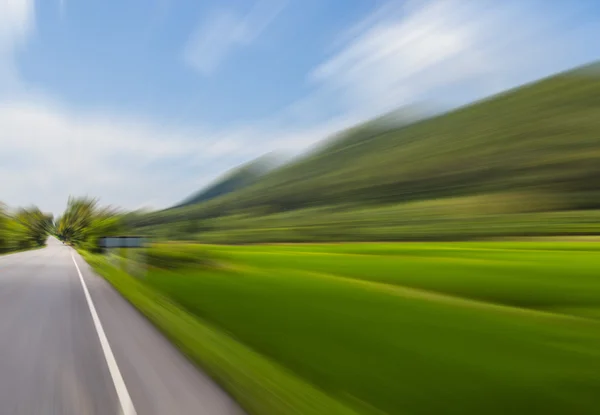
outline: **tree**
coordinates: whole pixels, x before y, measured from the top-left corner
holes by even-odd
[[[82,248],[94,251],[99,250],[98,239],[102,236],[121,231],[123,224],[122,218],[114,212],[107,208],[99,208],[97,199],[85,198],[76,198],[70,197],[68,203],[67,208],[63,214],[57,222],[56,231],[59,238],[66,242]]]
[[[6,207],[0,203],[0,251],[7,251],[31,248],[37,246],[43,246],[52,227],[53,219],[51,215],[47,215],[43,213],[36,207],[18,210],[16,214],[12,215],[8,213]]]

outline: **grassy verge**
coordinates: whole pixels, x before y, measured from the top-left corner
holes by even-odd
[[[97,272],[108,280],[120,293],[136,307],[188,356],[199,365],[231,394],[250,414],[281,415],[319,414],[346,415],[357,414],[353,409],[331,398],[319,390],[253,350],[187,312],[158,292],[108,264],[101,256],[82,252],[85,259]]]

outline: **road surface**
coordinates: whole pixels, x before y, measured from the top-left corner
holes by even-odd
[[[0,256],[0,414],[5,415],[135,415],[239,415],[243,412],[226,394],[182,356],[162,335],[103,279],[95,275],[89,267],[74,251],[51,237],[45,249]]]

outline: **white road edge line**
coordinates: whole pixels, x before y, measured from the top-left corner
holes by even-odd
[[[104,330],[85,282],[76,261],[73,253],[71,254],[74,263],[82,285],[83,289],[92,317],[104,354],[120,403],[123,415],[137,415],[136,411],[121,374]]]

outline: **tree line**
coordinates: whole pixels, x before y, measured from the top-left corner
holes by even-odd
[[[53,216],[43,213],[37,207],[23,208],[11,213],[4,205],[0,205],[0,252],[7,252],[28,249],[38,247],[45,245],[48,235],[53,230]]]
[[[122,231],[123,227],[123,215],[108,207],[100,207],[97,199],[85,197],[76,198],[70,196],[65,212],[57,219],[55,230],[56,236],[65,243],[94,252],[99,250],[99,238],[103,236],[116,234]]]

